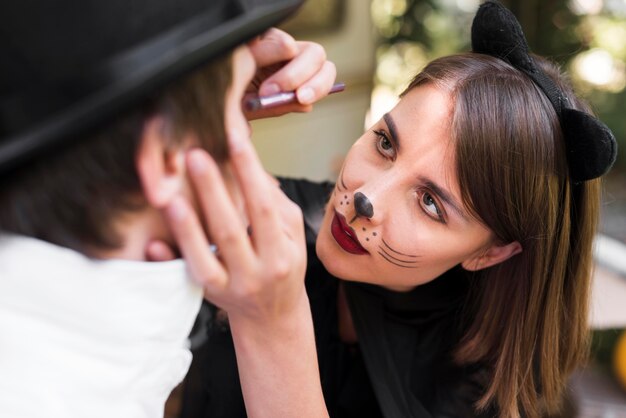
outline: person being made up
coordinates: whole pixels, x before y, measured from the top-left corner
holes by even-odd
[[[330,417],[537,417],[557,411],[568,376],[587,358],[589,290],[592,270],[592,244],[598,216],[600,177],[609,170],[616,157],[616,142],[608,128],[592,116],[552,63],[530,54],[520,26],[512,13],[495,1],[482,3],[472,25],[473,52],[439,58],[428,64],[410,83],[398,104],[358,139],[347,155],[335,185],[281,179],[282,188],[304,211],[308,249],[307,290],[313,315],[321,382]],[[200,349],[189,372],[183,417],[239,418],[246,415],[240,395],[230,331],[225,321],[211,329],[208,343]],[[189,253],[205,246],[190,216],[181,218],[175,229],[182,248]],[[198,258],[191,261],[199,275],[210,277],[213,271]],[[204,197],[222,198],[206,188]]]
[[[289,201],[262,168],[248,140],[249,128],[240,103],[248,86],[259,86],[262,94],[296,90],[300,102],[274,112],[307,111],[315,101],[327,95],[336,72],[319,45],[296,41],[280,30],[268,29],[296,10],[300,0],[231,1],[61,1],[3,2],[0,9],[3,19],[0,82],[0,416],[15,418],[38,417],[162,417],[165,399],[186,373],[191,360],[187,339],[199,309],[206,284],[206,294],[229,311],[242,367],[242,380],[250,379],[246,398],[252,415],[279,416],[292,412],[285,396],[317,416],[324,410],[315,354],[312,323],[304,286],[306,254],[301,211]],[[193,198],[195,160],[205,158],[208,150],[229,187],[218,189],[239,202],[233,213],[220,214],[231,224],[249,225],[253,233],[246,252],[238,255],[239,271],[223,276],[220,284],[191,281],[184,261],[145,262],[161,258],[162,242],[176,248],[166,218],[180,216],[173,202],[185,195],[200,209],[206,202]],[[264,282],[265,294],[248,298],[245,288]],[[227,264],[233,262],[229,245],[219,252]],[[275,379],[289,382],[293,391],[281,389]],[[211,238],[219,246],[229,238],[218,234]],[[277,62],[285,65],[268,77],[267,65],[277,70]],[[213,205],[216,217],[222,207]]]

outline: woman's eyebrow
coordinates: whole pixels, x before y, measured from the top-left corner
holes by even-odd
[[[441,187],[430,179],[421,176],[418,180],[434,193],[439,196],[441,200],[455,211],[463,220],[467,221],[468,217],[466,213],[461,209],[461,206],[448,191]]]
[[[421,176],[419,179],[421,183],[425,185],[434,193],[439,196],[444,203],[453,209],[463,220],[468,221],[469,218],[461,206],[448,191],[430,179]],[[397,133],[397,129],[393,119],[389,113],[384,113],[383,118],[389,131],[390,137],[389,139],[393,142],[397,150],[400,151],[400,139]]]
[[[398,152],[400,149],[400,140],[397,131],[395,123],[389,113],[385,113],[383,116],[383,119],[385,122],[389,131],[390,137],[389,139],[394,142],[394,144]]]

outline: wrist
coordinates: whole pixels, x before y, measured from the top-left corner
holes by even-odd
[[[242,315],[231,315],[229,319],[246,407],[250,418],[284,417],[315,418],[328,417],[321,388],[312,317],[307,295],[303,288],[303,294],[288,312],[268,318],[253,318]]]
[[[235,312],[228,312],[229,323],[233,337],[240,344],[252,343],[253,344],[280,344],[281,341],[287,341],[297,338],[302,338],[303,334],[312,333],[313,326],[311,312],[308,297],[304,288],[299,297],[292,305],[289,310],[283,311],[274,315],[254,316],[247,314]]]

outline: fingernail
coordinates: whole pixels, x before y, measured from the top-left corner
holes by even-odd
[[[180,198],[174,198],[170,204],[167,209],[167,213],[170,218],[174,221],[180,221],[184,219],[187,213],[187,207]]]
[[[187,161],[188,163],[188,167],[191,172],[195,174],[201,174],[206,171],[206,162],[200,152],[195,150],[189,152]]]
[[[302,104],[309,104],[313,102],[314,98],[314,92],[312,88],[308,87],[303,87],[305,88],[302,88],[297,91],[298,101]]]
[[[280,92],[281,90],[279,85],[274,83],[272,83],[265,85],[261,86],[260,90],[259,91],[259,95],[264,96],[266,96],[276,94]]]

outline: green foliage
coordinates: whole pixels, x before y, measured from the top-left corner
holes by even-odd
[[[516,15],[523,27],[532,51],[552,59],[569,72],[577,89],[590,103],[599,116],[614,132],[618,140],[620,150],[626,150],[626,125],[621,113],[626,104],[626,19],[606,9],[594,15],[577,14],[571,9],[569,0],[502,0]],[[387,86],[398,93],[409,79],[428,61],[442,55],[469,50],[471,21],[480,0],[372,0],[372,16],[381,37],[381,44],[378,52],[379,66],[376,82]],[[597,63],[598,53],[592,57],[586,52],[600,50],[610,57],[610,63]],[[615,169],[626,173],[626,152],[620,152]],[[598,67],[601,73],[615,79],[597,81]],[[596,59],[596,67],[589,67],[592,59]],[[589,81],[589,73],[592,77],[595,70],[596,79]],[[581,69],[587,69],[587,76]]]

